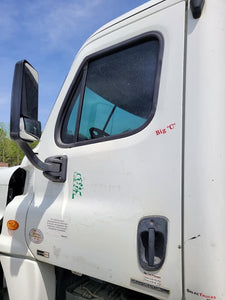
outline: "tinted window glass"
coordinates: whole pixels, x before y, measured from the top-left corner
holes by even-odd
[[[74,93],[67,113],[62,125],[61,138],[64,143],[71,143],[75,142],[75,136],[76,124],[78,112],[80,96],[81,84],[81,82],[80,82],[77,87],[77,88]]]
[[[152,109],[155,80],[157,69],[159,46],[159,42],[155,39],[128,48],[106,56],[89,63],[84,99],[83,107],[79,132],[83,136],[87,139],[91,139],[111,135],[115,135],[129,132],[139,127],[145,123]]]
[[[87,73],[82,80],[86,81],[78,84],[76,89],[67,108],[61,128],[61,141],[66,144],[74,143],[78,141],[89,140],[105,137],[119,135],[126,135],[144,125],[153,114],[155,108],[153,103],[154,99],[156,77],[158,70],[160,43],[157,37],[150,36],[149,40],[141,42],[138,44],[121,48],[106,55],[90,61],[86,64],[87,68]],[[78,104],[82,99],[82,105]],[[83,87],[81,92],[81,84]]]

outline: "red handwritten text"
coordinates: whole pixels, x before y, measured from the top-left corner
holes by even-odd
[[[169,131],[174,129],[176,124],[177,123],[172,123],[167,126],[165,127],[167,128],[159,129],[155,131],[157,136],[163,134],[165,134]]]

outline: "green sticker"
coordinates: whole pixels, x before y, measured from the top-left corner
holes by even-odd
[[[76,195],[81,196],[82,196],[83,184],[83,180],[81,174],[77,172],[74,172],[73,175],[73,186],[72,199],[74,199]]]

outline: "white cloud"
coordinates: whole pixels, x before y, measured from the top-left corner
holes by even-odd
[[[25,10],[26,14],[24,21],[22,19],[22,27],[27,31],[31,37],[38,39],[44,49],[58,48],[59,49],[68,47],[67,43],[71,39],[76,39],[76,37],[82,34],[82,28],[91,23],[90,20],[95,17],[95,12],[101,7],[102,0],[81,0],[73,1],[75,0],[59,1],[48,0],[44,1],[29,2]]]
[[[90,26],[96,15],[96,13],[101,7],[102,0],[40,0],[35,1],[19,0],[21,1],[13,0],[12,1],[0,0],[0,42],[6,42],[16,38],[25,39],[31,43],[37,43],[41,48],[50,50],[56,48],[65,50],[70,39],[74,39],[82,34],[83,30],[86,26]]]

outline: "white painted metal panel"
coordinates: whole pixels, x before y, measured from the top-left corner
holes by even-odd
[[[3,217],[7,201],[8,191],[8,187],[10,179],[12,175],[16,170],[19,167],[14,167],[10,168],[1,168],[0,171],[0,219]]]
[[[7,283],[8,291],[10,300],[17,300],[21,299],[28,300],[32,299],[35,300],[55,300],[55,278],[54,267],[47,264],[42,263],[27,259],[13,257],[9,257],[1,255],[0,256],[1,263],[4,269],[4,273]]]
[[[201,19],[194,20],[190,12],[189,16],[187,48],[187,76],[185,142],[185,203],[184,210],[185,222],[184,227],[185,283],[186,299],[214,299],[221,300],[225,299],[225,220],[224,216],[225,206],[224,196],[225,192],[225,140],[224,136],[225,120],[224,116],[225,108],[225,17],[225,0],[207,0]]]
[[[26,227],[26,236],[27,242],[34,256],[39,260],[98,278],[154,296],[160,299],[182,299],[181,268],[181,194],[182,104],[185,2],[183,2],[165,8],[164,2],[152,11],[147,10],[111,27],[84,47],[76,59],[41,139],[39,151],[41,159],[58,154],[68,155],[68,165],[67,182],[58,184],[48,181],[39,171],[35,171],[34,199],[28,211]],[[164,52],[158,103],[156,113],[151,123],[143,130],[136,134],[125,138],[68,149],[57,147],[54,140],[54,129],[57,116],[68,86],[71,82],[80,63],[87,55],[141,34],[153,31],[157,31],[161,33],[164,39]],[[131,278],[144,282],[149,279],[139,265],[137,257],[137,227],[139,222],[143,217],[152,215],[164,216],[169,220],[168,227],[168,242],[165,262],[161,269],[153,274],[158,276],[159,280],[157,284],[170,291],[168,295],[154,289],[146,288],[131,284]],[[79,172],[83,179],[84,188],[81,195],[72,199],[73,179],[74,172]],[[37,249],[48,253],[46,257],[37,255]],[[165,133],[158,134],[160,130]]]

